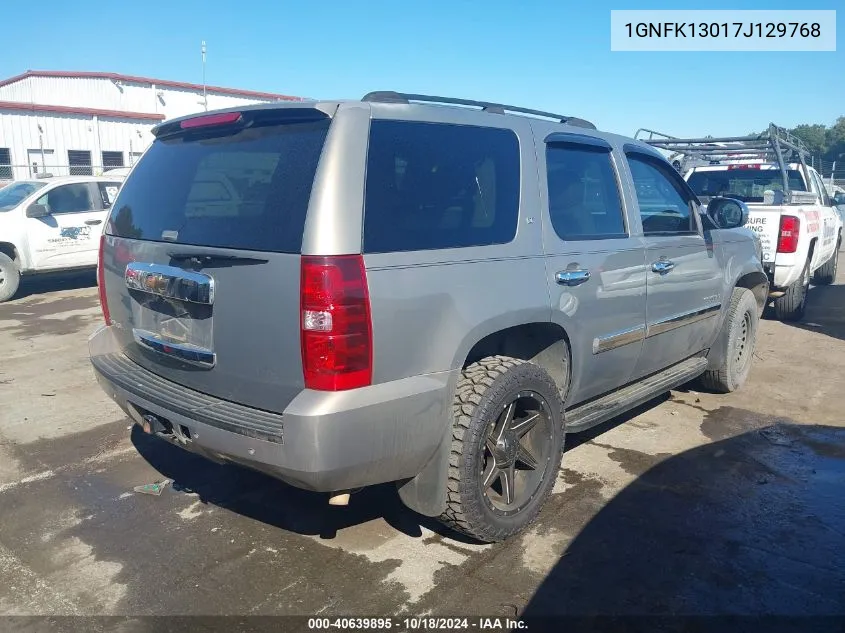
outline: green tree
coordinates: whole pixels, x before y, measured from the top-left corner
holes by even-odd
[[[827,129],[825,125],[819,124],[801,124],[789,131],[802,140],[803,140],[812,155],[825,155],[828,149]]]
[[[825,158],[832,161],[838,159],[840,155],[845,154],[845,115],[838,118],[834,125],[827,130],[826,139],[826,144],[828,148]]]

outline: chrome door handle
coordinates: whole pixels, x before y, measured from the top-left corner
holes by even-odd
[[[660,274],[664,274],[669,272],[675,268],[675,263],[671,261],[665,259],[661,259],[652,264],[652,271]]]
[[[582,284],[589,280],[591,276],[590,271],[583,269],[578,269],[574,270],[568,270],[557,272],[554,278],[557,284],[569,286],[577,286]]]
[[[86,220],[85,223],[87,225],[98,225],[102,223],[102,220],[96,219],[97,220],[91,219],[93,220]]]

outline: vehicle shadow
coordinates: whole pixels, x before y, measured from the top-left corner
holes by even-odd
[[[805,315],[801,321],[787,324],[798,328],[814,332],[818,332],[840,340],[845,340],[845,279],[845,275],[839,274],[838,284],[826,286],[814,286],[810,289]]]
[[[175,490],[196,493],[200,500],[291,532],[328,539],[334,539],[340,530],[381,518],[395,529],[409,536],[422,537],[421,525],[436,532],[452,534],[435,521],[411,511],[401,501],[393,483],[369,487],[353,494],[347,507],[328,506],[328,496],[296,488],[265,474],[233,464],[219,464],[175,446],[164,440],[145,434],[137,425],[132,428],[131,441],[142,457],[157,470],[172,481]]]
[[[452,540],[477,545],[475,540],[453,531],[434,519],[419,514],[407,508],[400,499],[395,485],[391,483],[366,488],[354,494],[346,507],[329,507],[327,495],[298,489],[265,474],[232,464],[219,464],[175,446],[165,440],[145,434],[136,424],[132,430],[130,438],[138,453],[154,468],[172,481],[175,490],[196,493],[202,502],[213,504],[278,528],[300,534],[332,539],[337,536],[338,531],[381,518],[400,533],[417,538],[423,536],[423,528]],[[570,450],[666,401],[670,397],[667,393],[623,415],[584,432],[567,436],[565,450]]]
[[[548,573],[520,615],[530,631],[801,631],[840,630],[845,620],[845,566],[841,565],[845,533],[845,507],[840,498],[845,474],[845,428],[786,423],[769,425],[764,420],[761,427],[686,451],[650,468],[614,497],[583,526]],[[567,515],[578,515],[577,499],[595,483],[587,479],[572,487]]]
[[[21,280],[18,290],[10,301],[10,303],[32,296],[67,290],[74,290],[93,287],[97,286],[96,271],[92,269],[90,270],[39,275],[30,277],[24,276]]]

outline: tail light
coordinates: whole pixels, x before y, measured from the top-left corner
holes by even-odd
[[[101,234],[100,240],[97,269],[97,279],[99,298],[105,322],[107,325],[111,325],[110,314],[107,301],[104,277],[104,264],[103,260],[104,252],[104,247],[106,238],[105,234]]]
[[[306,388],[318,390],[335,391],[357,388],[370,385],[372,380],[372,330],[368,289],[363,259],[361,255],[339,256],[302,256],[301,267],[301,353]]]
[[[797,251],[800,232],[800,218],[788,215],[782,215],[780,222],[780,228],[777,252],[782,253],[794,253]]]

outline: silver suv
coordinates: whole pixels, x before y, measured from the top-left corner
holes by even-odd
[[[597,130],[584,120],[497,104],[383,92],[356,101],[273,104],[203,114],[165,122],[155,130],[156,139],[121,188],[104,232],[99,263],[99,290],[106,323],[90,339],[91,359],[102,387],[145,431],[213,459],[231,461],[269,473],[295,486],[329,494],[330,503],[347,504],[351,490],[393,481],[404,504],[484,542],[506,539],[534,520],[557,479],[565,433],[585,430],[694,378],[723,393],[737,389],[747,377],[767,284],[750,231],[742,228],[748,213],[742,202],[717,197],[704,209],[671,164],[646,144]]]

